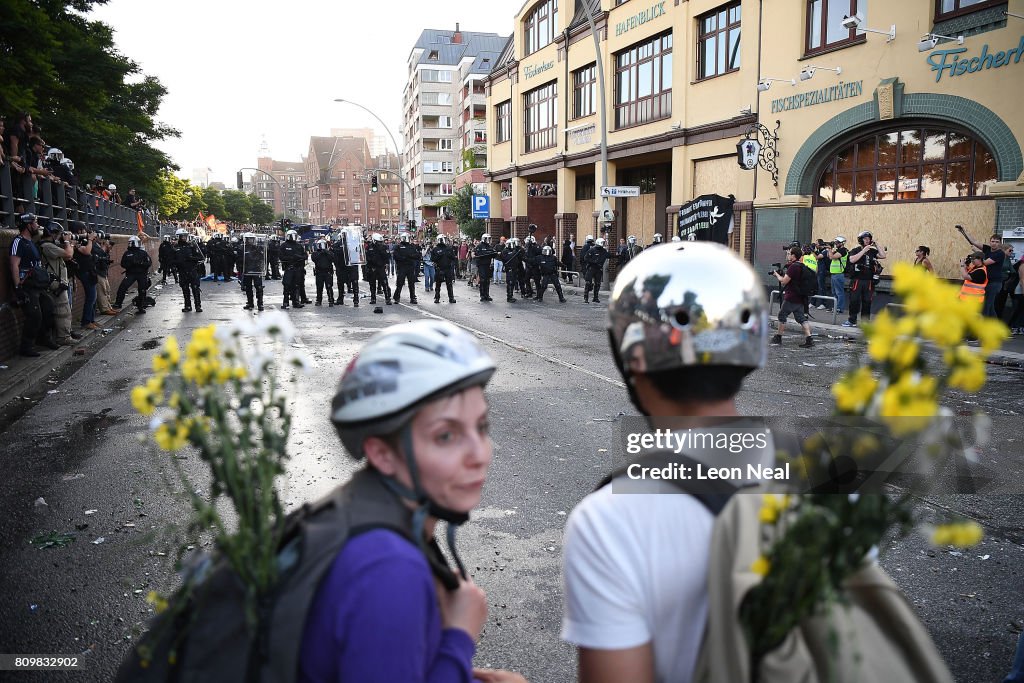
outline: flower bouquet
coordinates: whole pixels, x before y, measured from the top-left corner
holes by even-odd
[[[177,454],[169,459],[190,502],[193,511],[191,532],[212,531],[217,561],[228,564],[244,595],[245,618],[252,630],[258,625],[260,600],[274,587],[278,574],[278,552],[284,530],[285,513],[275,484],[288,459],[287,444],[291,422],[283,386],[296,378],[296,370],[307,368],[304,357],[285,351],[294,333],[285,314],[265,313],[257,324],[241,323],[220,329],[213,325],[195,330],[183,353],[176,339],[170,336],[152,362],[153,376],[131,391],[131,401],[137,412],[150,417],[152,438],[161,450],[175,453],[188,446],[194,447],[210,475],[208,496],[196,488]],[[169,600],[152,592],[147,598],[159,613],[166,608],[184,610],[189,603],[195,587],[213,570],[211,558],[193,561],[177,594]],[[139,649],[142,667],[146,666],[152,653],[144,643]],[[168,654],[172,665],[176,654],[173,645]]]
[[[806,619],[822,615],[843,598],[844,582],[877,558],[879,548],[890,533],[905,535],[916,528],[937,545],[970,546],[982,540],[982,529],[976,522],[952,519],[940,524],[925,523],[915,512],[914,501],[935,480],[920,471],[940,472],[965,453],[960,440],[951,428],[952,414],[940,405],[942,393],[951,388],[976,393],[985,382],[985,359],[999,347],[1009,330],[999,321],[982,317],[977,303],[959,300],[957,288],[905,263],[894,267],[893,290],[903,301],[903,315],[895,316],[886,311],[864,327],[868,345],[868,362],[846,373],[831,389],[835,400],[834,420],[827,433],[818,432],[805,439],[799,453],[779,454],[809,485],[810,494],[765,496],[760,513],[763,553],[750,569],[764,578],[744,598],[739,614],[755,666]],[[893,457],[910,467],[869,493],[861,484],[874,473],[894,474]],[[938,350],[938,359],[922,350],[922,342],[929,342]],[[976,340],[980,347],[972,350],[965,340]],[[836,648],[839,634],[832,634]]]

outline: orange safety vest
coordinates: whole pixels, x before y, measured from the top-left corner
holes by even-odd
[[[983,283],[976,283],[969,279],[965,279],[960,292],[959,299],[964,300],[974,300],[980,302],[984,302],[985,294],[985,290],[988,283],[987,269],[984,265],[980,267],[985,272],[985,279]],[[967,271],[970,273],[974,269]]]

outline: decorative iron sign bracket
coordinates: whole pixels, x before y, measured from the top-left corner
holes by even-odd
[[[778,131],[782,123],[777,119],[775,130],[771,131],[764,125],[758,122],[751,125],[745,135],[744,140],[740,142],[738,146],[740,166],[752,171],[754,166],[759,165],[771,174],[774,185],[778,186],[779,167],[777,162],[778,156]],[[748,156],[744,160],[744,153],[745,141],[754,141],[755,145],[745,146]],[[757,164],[749,154],[752,150]]]

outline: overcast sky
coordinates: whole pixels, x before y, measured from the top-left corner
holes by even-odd
[[[389,127],[401,145],[401,97],[407,77],[406,60],[422,29],[454,29],[457,21],[462,30],[509,35],[522,0],[397,0],[390,2],[351,0],[293,0],[269,2],[265,0],[113,0],[90,15],[114,28],[118,51],[139,64],[144,73],[156,76],[168,90],[157,119],[180,130],[182,137],[158,144],[180,167],[179,175],[191,179],[193,168],[210,167],[210,179],[233,187],[237,169],[254,165],[264,136],[274,159],[297,162],[307,152],[309,136],[329,134],[331,128],[380,127],[370,115],[351,105],[334,103],[335,98],[351,99],[374,111]]]

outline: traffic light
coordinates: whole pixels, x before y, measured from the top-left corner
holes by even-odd
[[[379,191],[378,178],[377,174],[373,174],[371,178],[371,192],[376,193]]]
[[[236,185],[238,190],[243,190],[243,178],[242,171],[240,170],[236,172]]]

